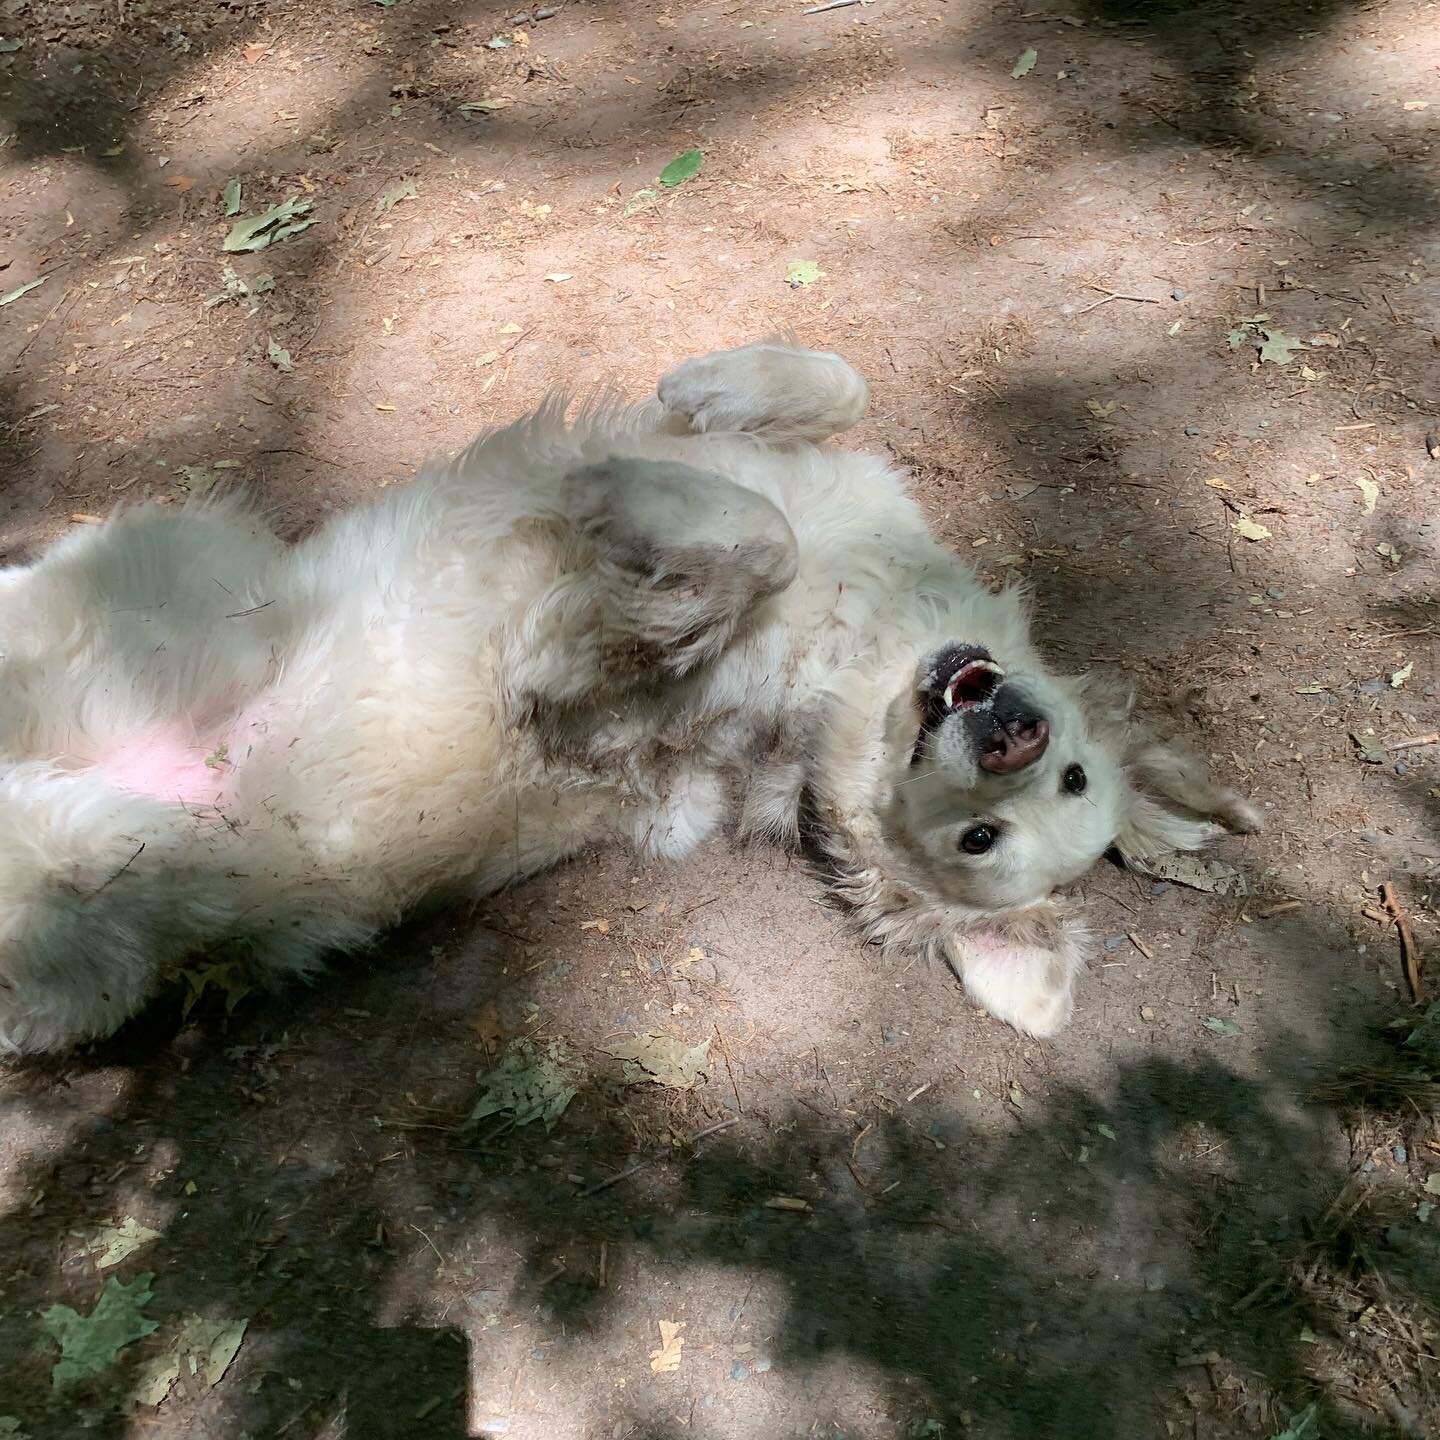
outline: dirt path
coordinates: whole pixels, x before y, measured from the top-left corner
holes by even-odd
[[[1433,4],[1067,2],[1062,14],[957,0],[800,14],[801,6],[570,3],[527,19],[479,5],[5,0],[0,5],[0,296],[45,277],[0,309],[0,560],[18,562],[68,526],[147,494],[169,501],[244,478],[294,533],[563,384],[645,391],[675,358],[787,327],[854,360],[874,385],[861,443],[909,464],[936,525],[988,575],[1030,575],[1044,633],[1069,664],[1114,664],[1267,810],[1270,832],[1227,849],[1254,893],[1226,899],[1105,870],[1086,888],[1101,948],[1066,1036],[1036,1045],[976,1013],[946,975],[858,948],[799,859],[716,848],[676,871],[589,858],[483,909],[427,922],[308,994],[158,1009],[118,1041],[67,1061],[0,1070],[0,1409],[0,1435],[387,1437],[642,1440],[819,1437],[1271,1437],[1312,1402],[1324,1437],[1437,1433],[1438,1131],[1412,1104],[1391,1117],[1309,1097],[1316,1082],[1391,1054],[1380,1028],[1409,1009],[1394,932],[1374,908],[1387,880],[1433,949],[1440,746],[1384,747],[1440,728],[1435,623],[1440,296],[1436,152],[1440,26]],[[100,1379],[56,1393],[40,1315],[57,1302],[88,1315],[106,1277],[153,1273],[154,1335],[127,1346]],[[557,1125],[463,1127],[487,1063],[514,1036],[560,1041],[583,1080]],[[158,1405],[123,1400],[192,1315],[249,1324],[219,1384],[188,1366]],[[711,1047],[708,1082],[693,1091],[625,1085],[603,1046],[653,1027]],[[296,196],[312,226],[257,253],[227,256],[224,188],[238,177],[242,217]],[[159,1235],[104,1272],[88,1240],[128,1215]],[[672,190],[656,176],[692,147],[704,169]],[[678,1368],[666,1373],[660,1323],[681,1324]]]

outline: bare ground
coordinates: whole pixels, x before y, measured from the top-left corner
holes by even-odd
[[[1374,908],[1386,880],[1432,946],[1440,747],[1382,748],[1440,727],[1435,628],[1439,304],[1435,136],[1440,15],[1433,4],[1069,2],[1061,14],[957,0],[800,14],[800,6],[570,3],[539,20],[484,5],[0,0],[0,246],[0,293],[46,278],[0,310],[0,558],[15,562],[84,517],[244,479],[293,534],[564,384],[644,391],[675,358],[787,327],[854,360],[873,383],[874,409],[857,438],[909,464],[937,528],[987,574],[1029,574],[1056,654],[1120,667],[1271,816],[1266,836],[1229,846],[1255,893],[1222,899],[1105,869],[1086,888],[1101,947],[1073,1028],[1055,1044],[1029,1043],[975,1011],[946,975],[858,947],[801,859],[718,847],[671,871],[595,856],[469,913],[431,917],[309,992],[182,1012],[171,996],[120,1038],[72,1059],[0,1070],[0,1409],[28,1436],[568,1437],[1270,1437],[1311,1402],[1324,1437],[1437,1433],[1437,1231],[1423,1183],[1440,1169],[1440,1136],[1423,1099],[1376,1110],[1313,1087],[1347,1065],[1390,1063],[1383,1025],[1410,1012],[1394,932]],[[57,1393],[40,1313],[57,1302],[88,1313],[103,1283],[87,1238],[126,1215],[162,1234],[107,1274],[153,1272],[156,1330],[95,1383]],[[589,1077],[556,1127],[465,1126],[480,1072],[514,1035],[562,1040]],[[189,1314],[249,1321],[243,1345],[218,1386],[186,1373],[158,1407],[118,1399]],[[712,1046],[709,1082],[693,1092],[627,1087],[600,1047],[652,1026]],[[224,185],[239,176],[245,214],[295,195],[313,202],[311,228],[233,266],[256,293],[223,302]],[[697,146],[705,168],[673,192],[654,185],[663,164]],[[654,1373],[660,1320],[685,1324],[679,1370]],[[1307,344],[1262,360],[1246,316]],[[824,271],[812,286],[785,285],[794,259]]]

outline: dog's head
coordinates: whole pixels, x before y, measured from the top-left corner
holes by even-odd
[[[1154,740],[1133,721],[1130,691],[1099,679],[1061,679],[1036,666],[1011,669],[979,645],[951,642],[924,659],[911,685],[890,707],[890,746],[898,760],[882,820],[888,839],[928,876],[938,897],[985,914],[1001,914],[1036,905],[1081,877],[1113,846],[1132,859],[1203,846],[1229,829],[1251,829],[1256,816],[1240,798],[1211,782],[1196,759]]]

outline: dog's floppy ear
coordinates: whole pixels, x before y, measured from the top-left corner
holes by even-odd
[[[1127,861],[1148,859],[1176,850],[1199,850],[1230,832],[1245,833],[1262,828],[1259,812],[1238,793],[1212,779],[1200,758],[1177,744],[1158,739],[1132,723],[1129,746],[1123,762],[1129,788],[1115,845]]]
[[[981,927],[960,932],[947,945],[952,964],[971,996],[996,1018],[1040,1039],[1053,1036],[1068,1024],[1073,1010],[1073,986],[1090,949],[1089,936],[1083,925],[1065,912],[1047,905],[1030,910],[996,918]]]

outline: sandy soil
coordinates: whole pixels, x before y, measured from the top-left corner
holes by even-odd
[[[1268,834],[1226,847],[1254,893],[1225,899],[1105,869],[1086,888],[1102,950],[1066,1036],[1032,1044],[975,1011],[946,974],[858,947],[800,858],[717,847],[673,871],[594,856],[469,914],[432,917],[309,992],[182,1011],[172,996],[115,1041],[67,1060],[0,1070],[0,1412],[25,1436],[512,1437],[516,1440],[843,1437],[1271,1437],[1312,1402],[1324,1437],[1440,1433],[1436,1328],[1440,1135],[1423,1105],[1378,1111],[1310,1093],[1344,1067],[1387,1060],[1386,1023],[1411,1012],[1394,931],[1374,907],[1386,881],[1433,948],[1440,747],[1383,748],[1440,728],[1435,623],[1440,291],[1436,156],[1440,15],[1433,4],[1067,1],[1063,14],[966,0],[875,3],[806,17],[798,4],[571,3],[524,17],[486,5],[0,0],[0,296],[45,277],[0,310],[0,560],[19,561],[86,516],[244,481],[293,534],[564,384],[645,391],[675,358],[787,327],[852,359],[873,382],[873,413],[853,439],[907,463],[937,528],[987,575],[1029,574],[1047,641],[1071,665],[1113,664],[1268,812]],[[56,1392],[42,1313],[150,1271],[157,1329],[94,1382]],[[556,1127],[463,1126],[488,1063],[517,1035],[561,1041],[586,1078]],[[190,1315],[249,1323],[223,1379],[185,1373],[159,1405],[127,1403],[126,1390]],[[602,1047],[651,1027],[712,1046],[709,1081],[695,1091],[626,1086]],[[314,225],[260,253],[226,257],[223,187],[238,176],[244,214],[299,196]],[[103,1273],[88,1239],[130,1215],[160,1236]],[[673,191],[655,185],[663,165],[698,146],[704,169]],[[661,1321],[683,1324],[679,1369],[655,1373]],[[785,284],[793,260],[824,272],[808,287]]]

